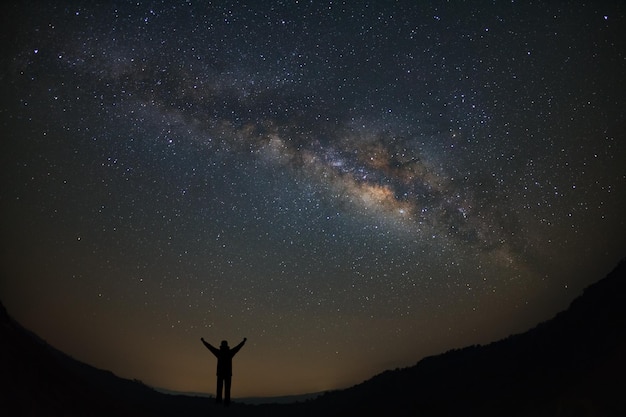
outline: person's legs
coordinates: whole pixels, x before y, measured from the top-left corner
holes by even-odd
[[[230,398],[231,384],[232,380],[230,376],[228,376],[224,378],[225,390],[225,396],[224,401],[225,405],[229,405],[230,403]]]
[[[218,375],[217,378],[217,383],[216,402],[220,403],[221,401],[222,403],[222,395],[224,379],[223,377]]]

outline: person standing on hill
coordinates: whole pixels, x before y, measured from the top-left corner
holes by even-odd
[[[235,355],[243,346],[248,338],[244,338],[242,342],[233,348],[229,348],[227,340],[222,340],[219,350],[207,342],[201,337],[202,343],[217,357],[217,382],[216,403],[222,403],[222,393],[224,389],[224,405],[227,406],[230,404],[230,396],[232,377],[232,359]]]

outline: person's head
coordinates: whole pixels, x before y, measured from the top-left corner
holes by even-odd
[[[226,340],[222,340],[224,341],[221,341],[220,348],[223,349],[227,349],[229,348],[228,343]]]

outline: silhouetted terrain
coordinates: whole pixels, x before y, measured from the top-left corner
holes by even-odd
[[[314,408],[325,415],[337,415],[348,412],[364,415],[373,415],[380,412],[394,415],[451,416],[626,416],[626,283],[626,261],[622,261],[606,278],[587,288],[582,296],[573,301],[568,310],[527,332],[484,346],[474,346],[423,359],[415,366],[400,370],[388,371],[350,389],[325,395],[316,401]]]
[[[0,411],[5,416],[156,416],[181,415],[197,406],[205,406],[206,399],[186,397],[184,401],[177,401],[178,397],[161,394],[137,381],[132,381],[120,378],[109,372],[100,370],[77,361],[50,346],[33,334],[24,329],[9,317],[4,307],[0,305],[0,375],[2,386],[0,393]],[[4,414],[4,410],[10,410],[10,414]]]
[[[527,332],[484,346],[474,346],[423,359],[416,366],[385,372],[349,389],[327,393],[315,399],[288,405],[250,405],[234,404],[230,409],[214,406],[210,399],[162,394],[136,381],[127,380],[78,362],[51,347],[10,318],[4,308],[0,308],[0,331],[1,379],[0,406],[3,415],[20,416],[58,415],[69,416],[163,416],[236,415],[291,416],[374,415],[378,413],[407,416],[626,416],[626,261],[622,261],[614,271],[601,281],[589,287],[565,312]]]

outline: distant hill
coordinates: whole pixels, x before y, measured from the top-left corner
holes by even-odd
[[[583,294],[571,303],[569,309],[529,331],[485,346],[473,346],[424,359],[412,367],[383,373],[363,383],[346,390],[326,394],[310,405],[311,415],[375,415],[382,412],[397,416],[616,416],[626,416],[626,261],[622,261],[607,277],[586,289]]]
[[[358,385],[293,404],[233,405],[228,411],[216,406],[207,398],[163,394],[137,381],[127,380],[77,361],[50,346],[15,322],[0,304],[0,410],[11,410],[10,416],[62,415],[67,416],[199,416],[227,414],[231,416],[316,416],[375,415],[381,413],[396,416],[585,416],[626,417],[626,267],[626,261],[622,261],[607,277],[586,289],[566,311],[528,331],[485,346],[473,346],[426,358],[411,367],[384,372]]]
[[[110,372],[101,370],[80,362],[55,349],[17,323],[8,315],[4,306],[0,304],[0,409],[3,415],[12,416],[158,416],[179,416],[181,411],[187,415],[194,415],[193,411],[203,408],[206,414],[206,400],[186,396],[185,401],[179,401],[178,397],[159,393],[139,382],[120,378]],[[4,410],[10,410],[9,414],[5,414]]]

